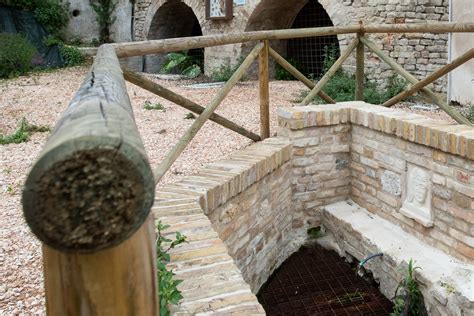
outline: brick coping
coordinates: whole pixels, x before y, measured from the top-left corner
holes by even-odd
[[[157,189],[155,196],[155,201],[152,211],[155,218],[170,226],[163,234],[172,237],[178,231],[187,236],[190,243],[180,245],[170,251],[171,259],[169,266],[182,282],[178,287],[182,292],[184,298],[178,306],[170,306],[173,315],[190,315],[215,313],[220,314],[264,315],[266,314],[250,287],[245,281],[224,243],[219,237],[206,214],[245,190],[290,160],[291,156],[291,144],[287,138],[271,138],[262,142],[256,143],[233,154],[227,159],[213,163],[202,169],[195,175],[188,176],[179,181]]]
[[[351,123],[367,127],[374,130],[394,135],[406,140],[474,160],[474,127],[430,119],[424,116],[357,101],[332,104],[301,106],[278,109],[279,121],[279,126],[295,130],[299,130],[309,127],[335,125],[343,123]]]

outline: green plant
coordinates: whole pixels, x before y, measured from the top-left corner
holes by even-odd
[[[242,64],[243,60],[244,59],[240,59],[236,64],[232,66],[230,63],[223,64],[218,68],[212,71],[210,75],[211,79],[215,82],[227,82],[235,72],[240,66]]]
[[[151,102],[147,101],[146,101],[143,107],[146,110],[159,110],[164,111],[166,110],[164,106],[162,104],[158,103],[152,104]]]
[[[188,112],[185,116],[184,119],[195,119],[196,117],[192,112]]]
[[[474,123],[474,105],[470,106],[468,110],[467,109],[467,113],[466,116],[469,121],[473,123]]]
[[[50,128],[46,126],[40,126],[29,124],[25,118],[23,118],[18,129],[14,133],[10,135],[0,135],[0,145],[4,145],[13,143],[17,144],[29,141],[31,135],[37,132],[49,132]]]
[[[65,64],[65,66],[75,66],[83,64],[85,62],[85,58],[77,47],[65,45],[61,45],[60,48],[60,52],[64,60]]]
[[[275,69],[275,79],[278,80],[297,80],[293,75],[288,72],[288,71],[278,64],[276,64]],[[292,58],[289,58],[287,61],[296,68],[298,68],[298,65],[296,60]]]
[[[395,292],[394,303],[394,307],[393,311],[390,315],[397,316],[409,316],[428,315],[425,307],[423,297],[420,291],[416,280],[414,275],[416,270],[422,268],[415,266],[415,262],[411,258],[407,268],[404,272],[404,277],[399,284]]]
[[[68,7],[59,0],[4,0],[5,4],[19,9],[32,11],[37,19],[46,29],[50,33],[60,37],[61,30],[66,26],[69,20]]]
[[[96,19],[99,24],[100,33],[100,37],[99,39],[100,43],[111,43],[110,32],[110,26],[116,21],[116,16],[112,17],[113,12],[117,6],[117,2],[114,0],[98,0],[96,3],[92,2],[90,4],[96,14]]]
[[[201,67],[196,63],[192,56],[189,55],[187,51],[176,53],[170,53],[166,55],[166,60],[161,69],[165,73],[170,73],[177,70],[178,71],[185,76],[189,78],[195,78],[201,74]]]
[[[159,288],[160,308],[160,315],[164,316],[169,315],[168,305],[170,304],[177,305],[182,298],[181,292],[176,287],[183,281],[174,279],[175,275],[172,270],[168,270],[166,266],[170,259],[169,250],[172,249],[178,245],[187,242],[186,237],[177,231],[174,240],[163,237],[163,231],[169,228],[169,225],[165,225],[159,220],[156,225],[157,231],[156,251],[157,255],[157,264]]]
[[[8,78],[27,73],[31,68],[32,57],[37,53],[36,49],[29,41],[19,34],[0,33],[0,78]]]
[[[60,30],[66,26],[69,20],[69,16],[66,7],[57,0],[44,0],[40,1],[36,1],[36,5],[34,9],[35,16],[42,25],[52,34],[59,34]]]

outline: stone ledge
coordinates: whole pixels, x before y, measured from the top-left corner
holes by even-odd
[[[279,123],[281,127],[297,130],[317,126],[325,126],[350,123],[364,126],[377,131],[395,135],[403,139],[474,160],[474,127],[463,125],[452,124],[442,121],[427,118],[421,115],[415,114],[358,101],[333,104],[298,106],[291,108],[278,108]]]
[[[349,255],[361,260],[371,254],[379,252],[384,253],[383,257],[371,260],[365,266],[374,273],[375,278],[380,281],[382,293],[387,297],[393,297],[397,285],[402,276],[399,268],[406,268],[406,263],[411,259],[416,260],[416,265],[422,267],[416,274],[418,281],[422,284],[421,288],[431,315],[457,315],[468,314],[474,306],[474,265],[462,262],[440,251],[425,244],[413,236],[405,232],[401,228],[362,208],[352,201],[345,201],[326,206],[323,211],[323,224],[336,240],[337,245],[333,244],[331,248],[338,250],[340,254],[345,256]],[[331,244],[326,241],[325,245]]]

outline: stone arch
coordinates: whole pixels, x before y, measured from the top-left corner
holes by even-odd
[[[138,39],[144,40],[148,38],[148,34],[153,20],[157,12],[165,3],[170,2],[180,2],[186,5],[191,8],[200,24],[202,29],[205,19],[205,9],[202,3],[202,0],[138,0],[136,3],[136,11],[139,12],[144,10],[140,8],[146,8],[145,12],[142,14],[142,18],[137,17],[136,24],[141,24],[143,25],[136,27],[142,31],[138,35]]]
[[[202,36],[201,24],[192,7],[185,3],[194,1],[169,0],[164,2],[156,11],[152,8],[148,9],[148,14],[155,11],[154,15],[149,21],[149,26],[146,39],[149,40],[195,36]],[[165,54],[146,56],[144,71],[154,73],[159,71],[164,61]],[[195,49],[188,52],[202,68],[204,61],[204,49]]]
[[[292,28],[300,15],[309,5],[318,6],[327,16],[334,26],[351,23],[347,18],[345,23],[342,23],[344,14],[345,10],[344,6],[334,3],[336,1],[316,0],[297,0],[291,1],[269,0],[260,0],[254,7],[246,25],[245,31],[272,30],[279,29],[287,29]],[[272,41],[270,45],[283,56],[287,58],[288,46],[293,41]],[[245,43],[242,47],[242,52],[245,56],[255,43]],[[303,27],[316,27],[322,25],[306,25]],[[334,37],[340,41],[342,37]],[[339,46],[337,51],[339,52]]]

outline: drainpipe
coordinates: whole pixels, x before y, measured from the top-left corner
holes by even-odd
[[[452,72],[448,72],[448,84],[447,103],[449,104],[451,99],[452,93]],[[452,39],[453,33],[449,33],[448,36],[448,63],[452,61]],[[449,0],[448,8],[449,12],[449,22],[454,22],[452,21],[453,17],[453,7],[452,9],[453,1]]]

